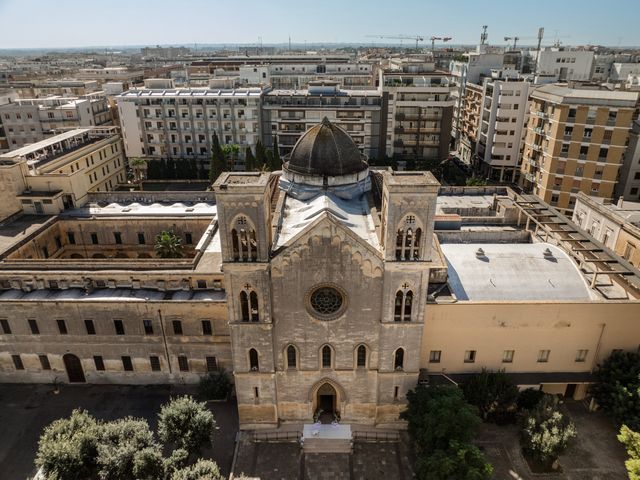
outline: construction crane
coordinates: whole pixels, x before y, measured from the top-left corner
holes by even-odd
[[[433,53],[434,52],[435,46],[435,41],[438,40],[443,41],[441,42],[445,43],[453,39],[451,38],[453,37],[441,37],[433,36],[431,37],[430,38],[432,47],[431,45],[431,49]]]
[[[538,37],[529,37],[509,36],[504,36],[504,41],[508,42],[512,40],[513,40],[513,50],[516,50],[517,42],[520,40],[530,39],[534,39]]]
[[[517,36],[512,37],[506,36],[504,37],[504,41],[508,42],[512,40],[513,40],[513,50],[517,49],[516,48],[517,42],[521,38]]]
[[[416,50],[418,49],[419,43],[419,42],[424,41],[424,37],[423,37],[419,35],[412,36],[408,35],[367,35],[367,37],[380,38],[388,39],[409,40],[415,40],[416,44]]]

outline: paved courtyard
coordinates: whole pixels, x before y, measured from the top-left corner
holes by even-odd
[[[69,415],[74,408],[84,408],[97,418],[108,420],[130,415],[147,419],[155,431],[157,414],[162,404],[168,401],[169,397],[184,394],[196,394],[193,387],[145,386],[88,386],[62,386],[59,394],[54,396],[51,385],[0,385],[0,476],[1,480],[24,480],[35,473],[33,462],[37,448],[37,442],[43,428],[54,420]],[[219,427],[213,438],[213,449],[203,450],[203,457],[215,460],[224,474],[229,474],[234,450],[235,435],[238,429],[237,409],[234,403],[212,403],[208,406],[213,412]]]
[[[246,439],[241,441],[234,471],[235,475],[244,474],[252,478],[258,478],[265,480],[412,480],[413,474],[408,458],[408,438],[405,434],[401,442],[383,442],[379,443],[355,442],[352,454],[341,453],[321,454],[303,454],[298,442],[281,442],[277,443],[255,442]]]
[[[624,480],[628,478],[624,465],[626,454],[623,447],[616,439],[616,431],[602,412],[588,412],[580,402],[568,402],[567,407],[578,431],[578,435],[560,460],[563,472],[558,474],[538,474],[532,475],[520,452],[518,429],[516,425],[502,426],[483,424],[476,443],[481,447],[488,459],[494,465],[494,479],[528,480],[539,479],[574,480]]]

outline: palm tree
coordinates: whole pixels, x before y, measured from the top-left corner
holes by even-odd
[[[134,182],[138,184],[139,190],[142,191],[143,189],[142,179],[142,174],[143,166],[146,170],[147,163],[146,160],[138,157],[134,157],[129,160],[129,166],[133,169],[134,177]]]
[[[183,258],[183,247],[181,243],[181,239],[171,231],[163,231],[157,235],[155,239],[155,250],[158,256],[158,257],[167,259],[172,258]]]

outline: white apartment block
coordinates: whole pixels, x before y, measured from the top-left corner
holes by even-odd
[[[640,75],[640,63],[616,63],[618,62],[612,64],[611,71],[610,80],[613,82],[618,82],[622,83],[627,82],[630,76],[633,77]]]
[[[503,68],[504,62],[504,54],[487,49],[487,45],[478,45],[475,52],[469,52],[465,54],[466,60],[464,61],[455,60],[450,62],[449,69],[451,73],[453,89],[451,93],[454,103],[452,129],[452,135],[454,139],[459,140],[463,111],[462,104],[467,83],[478,84],[482,84],[483,79],[490,76],[492,70]]]
[[[520,80],[516,71],[500,71],[495,73],[495,78],[483,80],[483,93],[477,147],[478,166],[483,176],[495,181],[506,182],[514,182],[519,169],[520,151],[526,126],[528,93],[530,86],[529,82]]]
[[[418,160],[439,161],[448,158],[454,102],[451,94],[453,87],[449,73],[433,70],[433,64],[427,64],[423,62],[407,61],[398,70],[385,70],[382,74],[382,88],[387,100],[387,120],[386,155],[401,160]]]
[[[555,47],[542,50],[538,53],[537,64],[537,74],[544,76],[553,76],[555,81],[587,81],[591,79],[592,71],[592,67],[594,60],[594,51],[560,49]]]
[[[212,140],[215,132],[221,144],[235,144],[240,146],[240,156],[243,157],[246,147],[254,148],[260,137],[260,98],[263,91],[259,88],[229,89],[228,90],[203,88],[151,89],[144,88],[125,92],[116,97],[125,145],[127,157],[141,157],[149,159],[194,159],[208,167],[212,149]]]
[[[16,99],[7,104],[0,106],[0,112],[9,148],[13,149],[42,140],[60,130],[79,127],[88,127],[108,125],[112,124],[112,119],[107,98],[101,91],[79,97],[69,97],[53,96],[44,98],[24,99]]]
[[[277,136],[279,152],[282,156],[288,154],[302,134],[311,127],[321,122],[324,117],[347,131],[362,153],[371,158],[378,158],[384,155],[384,129],[382,125],[383,98],[380,90],[343,90],[336,81],[311,81],[307,89],[297,90],[274,89],[264,93],[262,100],[262,133],[264,146],[272,147],[274,136]]]

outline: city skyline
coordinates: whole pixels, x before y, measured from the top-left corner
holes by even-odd
[[[493,45],[506,45],[505,36],[518,36],[522,45],[534,45],[538,27],[545,27],[544,45],[550,45],[556,40],[568,45],[640,46],[640,35],[635,28],[634,21],[640,14],[640,4],[625,0],[616,3],[617,9],[598,10],[594,1],[539,2],[534,10],[524,11],[505,1],[495,1],[488,4],[464,0],[453,7],[441,2],[412,2],[400,9],[396,5],[379,2],[352,2],[348,4],[327,0],[321,6],[284,1],[276,5],[249,0],[236,9],[227,8],[218,2],[190,1],[176,5],[165,0],[157,1],[151,9],[148,5],[132,5],[120,0],[112,2],[109,11],[75,0],[51,3],[38,0],[30,1],[29,34],[24,33],[24,3],[13,0],[2,0],[0,4],[0,16],[3,20],[3,28],[0,34],[0,49],[38,48],[42,49],[148,45],[233,44],[285,44],[290,40],[295,45],[327,43],[387,44],[395,40],[375,39],[375,35],[423,35],[422,47],[428,47],[430,35],[453,37],[451,44],[473,44],[478,42],[482,25],[488,25],[488,42]],[[409,46],[415,43],[405,39],[404,45]]]

